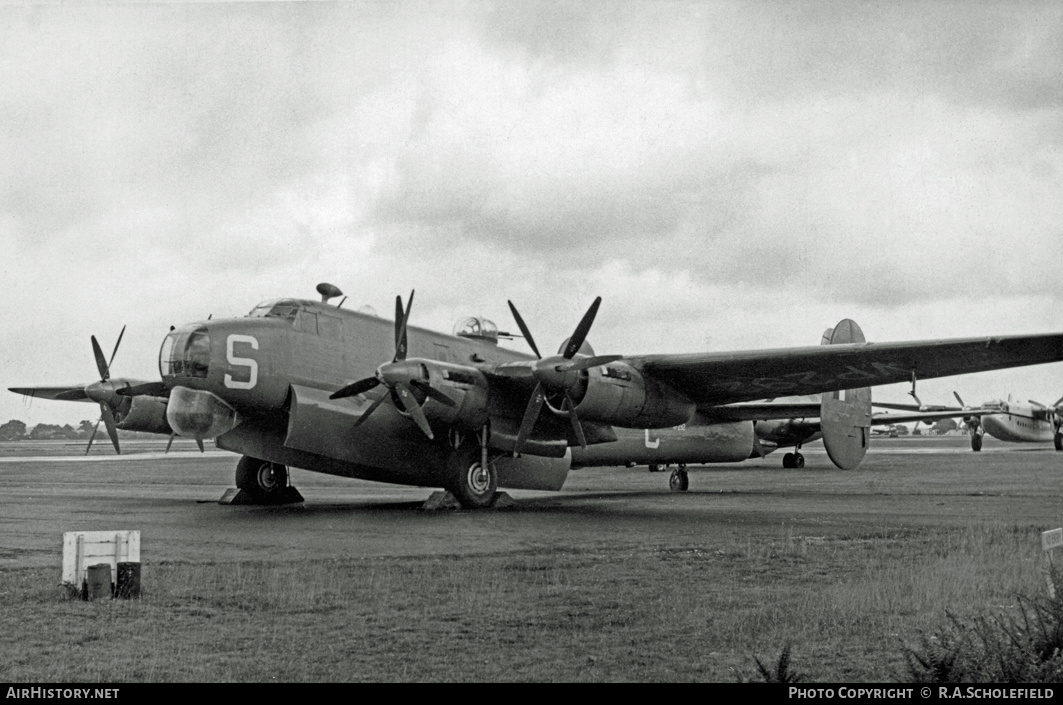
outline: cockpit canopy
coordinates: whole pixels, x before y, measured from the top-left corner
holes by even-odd
[[[495,323],[485,318],[471,316],[459,320],[455,325],[453,331],[454,335],[461,337],[475,339],[489,342],[497,344],[498,340],[498,329]]]
[[[256,306],[248,315],[250,317],[266,317],[279,318],[290,322],[294,320],[299,309],[298,302],[294,299],[276,299],[263,302]]]

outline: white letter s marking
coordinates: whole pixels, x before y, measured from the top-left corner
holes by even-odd
[[[228,372],[224,376],[224,383],[226,387],[237,389],[251,389],[257,384],[258,366],[257,361],[251,358],[242,358],[234,356],[234,343],[248,343],[252,349],[258,350],[259,346],[257,339],[251,336],[232,334],[227,337],[226,352],[226,359],[232,366],[245,366],[249,368],[249,379],[245,382],[235,380]]]

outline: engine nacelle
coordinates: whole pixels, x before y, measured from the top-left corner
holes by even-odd
[[[129,411],[125,415],[120,422],[116,424],[117,428],[124,430],[165,434],[171,434],[173,430],[167,420],[167,403],[166,398],[143,395],[132,397]]]
[[[588,369],[586,377],[573,395],[578,419],[631,428],[665,428],[687,423],[695,413],[696,405],[680,396],[655,380],[645,378],[636,369],[622,362],[614,362],[605,365]],[[563,416],[568,414],[548,395],[547,400],[552,411]]]
[[[233,408],[215,394],[202,390],[195,390],[177,385],[171,392],[166,411],[166,419],[173,431],[182,436],[204,439],[213,438],[229,431],[237,424],[236,413]]]
[[[469,430],[479,430],[488,422],[488,383],[486,377],[477,368],[436,361],[424,360],[420,362],[428,376],[427,382],[434,389],[444,394],[456,403],[453,407],[429,398],[425,400],[423,407],[424,413],[429,420],[460,427]]]
[[[754,426],[756,435],[760,440],[770,442],[780,446],[792,446],[805,443],[814,440],[818,424],[808,422],[803,419],[773,419],[756,421]]]

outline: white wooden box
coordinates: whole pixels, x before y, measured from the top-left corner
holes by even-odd
[[[140,562],[140,530],[117,530],[115,531],[77,531],[64,533],[63,566],[62,582],[80,588],[86,577],[86,571],[89,566],[105,563],[110,563],[112,576],[117,576],[117,564],[121,562]]]

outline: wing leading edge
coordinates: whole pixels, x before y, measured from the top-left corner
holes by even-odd
[[[699,406],[712,406],[777,397],[802,395],[939,377],[1054,362],[1063,360],[1063,333],[888,343],[855,343],[753,351],[624,357],[624,362],[679,392]]]

